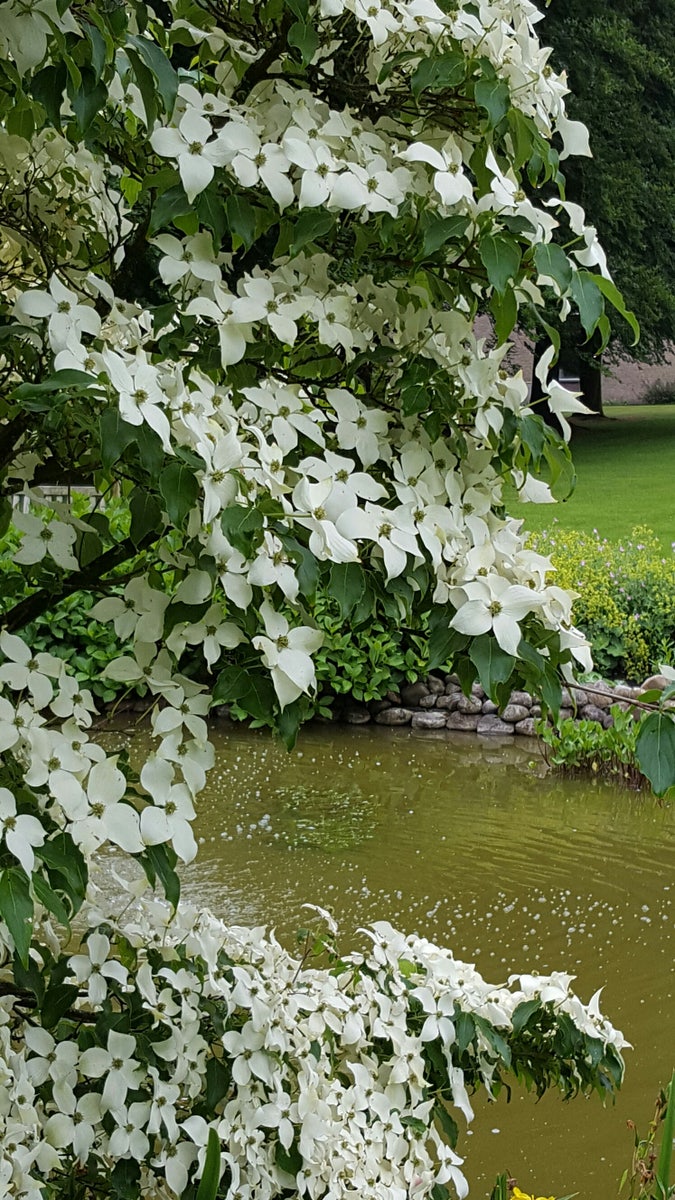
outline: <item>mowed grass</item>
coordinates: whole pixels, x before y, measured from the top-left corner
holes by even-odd
[[[670,552],[675,539],[675,405],[658,406],[628,406],[606,408],[606,417],[579,422],[573,430],[571,449],[577,475],[577,485],[570,499],[557,504],[540,505],[506,502],[509,515],[524,519],[527,530],[538,531],[550,527],[555,517],[561,529],[591,532],[596,529],[601,537],[614,541],[627,537],[635,525],[648,525],[661,541],[664,551]]]

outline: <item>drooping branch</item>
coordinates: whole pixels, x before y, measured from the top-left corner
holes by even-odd
[[[127,560],[150,546],[155,541],[155,535],[150,533],[136,545],[128,537],[97,557],[84,568],[71,574],[58,585],[41,589],[22,600],[6,613],[2,619],[2,625],[8,632],[15,632],[29,624],[44,613],[57,606],[64,597],[76,592],[100,587],[104,576]]]

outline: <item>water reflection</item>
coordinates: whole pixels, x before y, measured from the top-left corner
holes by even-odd
[[[533,744],[504,744],[463,735],[421,735],[405,730],[324,727],[307,730],[293,756],[264,734],[227,726],[217,738],[218,758],[198,813],[199,860],[187,872],[184,893],[233,922],[271,923],[290,945],[298,925],[305,923],[304,902],[328,905],[339,919],[349,945],[360,925],[380,917],[451,946],[457,957],[475,961],[485,976],[497,982],[516,970],[562,968],[576,973],[578,989],[585,998],[605,984],[603,1007],[636,1047],[628,1056],[627,1084],[616,1108],[604,1111],[598,1099],[564,1106],[553,1096],[536,1105],[530,1097],[483,1107],[464,1146],[474,1196],[483,1197],[499,1169],[509,1168],[525,1190],[547,1195],[576,1191],[590,1200],[617,1195],[617,1181],[632,1152],[626,1117],[648,1123],[658,1085],[669,1078],[675,1057],[672,942],[675,889],[675,822],[672,809],[607,785],[563,780],[547,775]]]

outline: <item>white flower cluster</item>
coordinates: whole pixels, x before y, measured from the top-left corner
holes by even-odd
[[[620,1067],[624,1039],[598,1013],[595,999],[585,1008],[570,991],[571,976],[513,977],[511,987],[488,985],[472,965],[456,962],[447,952],[419,938],[405,938],[384,922],[364,931],[373,942],[370,952],[337,958],[333,970],[317,969],[293,958],[264,929],[229,928],[208,914],[183,906],[174,919],[164,906],[144,899],[124,923],[105,920],[108,933],[127,947],[128,968],[112,957],[110,936],[91,929],[80,953],[69,957],[67,978],[79,984],[79,996],[63,1019],[79,1025],[80,1035],[63,1042],[41,1025],[18,1022],[12,996],[0,1001],[0,1174],[6,1196],[37,1197],[54,1174],[77,1167],[103,1179],[111,1161],[135,1163],[144,1194],[155,1197],[180,1196],[204,1163],[209,1128],[216,1130],[221,1149],[221,1188],[228,1200],[277,1197],[290,1192],[314,1200],[351,1198],[357,1188],[377,1197],[421,1200],[446,1183],[461,1199],[468,1191],[460,1160],[433,1123],[440,1107],[473,1118],[467,1087],[491,1086],[495,1072],[504,1067],[503,1040],[513,1036],[513,1016],[520,1004],[538,1002],[553,1024],[566,1013],[579,1033]],[[106,1033],[86,1024],[86,1013],[112,995],[125,1019]],[[458,1021],[472,1026],[459,1048]],[[439,1100],[439,1074],[447,1080]]]
[[[552,499],[548,485],[535,477],[544,444],[551,451],[551,488],[564,457],[530,412],[523,375],[508,372],[505,346],[476,336],[475,317],[489,307],[497,323],[552,288],[564,315],[593,267],[611,289],[601,250],[579,207],[560,201],[539,204],[522,168],[529,152],[543,161],[557,135],[565,152],[586,152],[585,132],[564,116],[564,87],[533,34],[538,11],[526,0],[316,0],[270,51],[257,42],[255,5],[242,23],[172,0],[173,23],[138,25],[132,6],[103,6],[85,16],[57,0],[8,0],[0,28],[9,89],[27,77],[17,108],[0,129],[0,237],[3,381],[9,380],[11,420],[3,421],[3,488],[24,485],[30,511],[10,514],[26,596],[7,617],[10,630],[23,629],[40,600],[94,584],[104,593],[90,615],[111,623],[125,646],[106,676],[146,694],[153,749],[136,774],[124,753],[107,752],[93,734],[95,701],[59,658],[33,650],[16,632],[0,632],[0,1178],[3,1196],[36,1200],[70,1185],[98,1195],[113,1177],[119,1195],[173,1200],[204,1173],[212,1129],[220,1146],[221,1195],[233,1200],[289,1195],[338,1200],[362,1191],[385,1200],[466,1195],[451,1109],[471,1119],[470,1089],[495,1084],[528,1037],[538,1052],[516,1067],[539,1090],[556,1083],[567,1093],[620,1083],[622,1037],[570,992],[568,976],[522,977],[496,988],[439,948],[377,924],[368,955],[329,956],[330,970],[296,961],[261,930],[231,929],[178,903],[176,864],[195,857],[194,802],[214,761],[206,721],[212,695],[187,675],[201,654],[203,677],[263,667],[271,678],[279,712],[314,694],[321,633],[313,626],[311,581],[329,568],[351,572],[411,620],[435,606],[460,639],[490,634],[513,660],[533,629],[543,663],[554,645],[588,667],[588,648],[571,624],[571,595],[549,583],[550,561],[527,550],[518,524],[503,515],[502,484],[510,479],[524,498]],[[36,482],[71,453],[129,499],[129,530],[118,539],[103,512],[77,517],[66,503],[50,511]],[[172,906],[142,897],[144,883],[120,881],[127,914],[110,911],[90,874],[109,851],[129,855]],[[553,380],[544,355],[539,379],[561,424],[580,404]],[[465,89],[460,116],[433,95],[457,77]],[[573,232],[568,254],[552,241],[558,221]],[[150,255],[151,280],[138,279],[138,251]],[[354,52],[355,76],[346,88],[341,58]]]

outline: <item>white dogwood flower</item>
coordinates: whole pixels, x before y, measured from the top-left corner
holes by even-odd
[[[196,110],[189,107],[180,120],[177,127],[156,127],[150,138],[151,145],[158,155],[175,160],[189,203],[209,185],[215,174],[215,168],[224,165],[228,157],[225,145],[220,137],[212,137],[213,130],[209,120]]]
[[[17,812],[16,799],[8,788],[0,787],[0,824],[1,834],[8,850],[20,863],[27,875],[31,875],[34,867],[34,849],[40,847],[44,844],[46,836],[44,827],[35,816]]]
[[[15,304],[15,315],[21,317],[27,316],[37,319],[48,319],[48,336],[52,348],[56,353],[81,342],[82,334],[98,335],[101,328],[101,321],[94,307],[90,304],[81,302],[81,298],[53,275],[49,283],[49,291],[35,289],[22,293]]]
[[[62,570],[78,570],[79,564],[74,552],[76,532],[72,526],[55,518],[49,521],[44,520],[28,512],[17,511],[13,517],[13,524],[24,535],[20,547],[14,554],[14,561],[20,565],[29,565],[40,562],[48,554]]]
[[[323,634],[318,630],[303,626],[291,628],[285,617],[275,611],[269,601],[264,601],[260,610],[267,636],[259,635],[252,639],[253,645],[262,652],[262,661],[270,670],[281,708],[285,707],[304,693],[308,695],[316,686],[316,676],[311,654],[319,648],[323,641]]]

